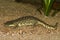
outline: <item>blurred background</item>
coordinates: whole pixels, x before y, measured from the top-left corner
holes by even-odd
[[[40,6],[44,3],[42,1],[44,0],[14,0],[19,3],[19,2],[28,3],[32,4],[36,6]],[[54,0],[53,7],[55,9],[60,9],[60,0]]]

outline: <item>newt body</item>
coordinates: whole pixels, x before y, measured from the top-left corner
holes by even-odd
[[[31,16],[25,16],[20,18],[19,18],[15,20],[9,21],[8,21],[5,23],[4,24],[5,26],[13,28],[17,27],[26,26],[30,25],[28,26],[33,25],[31,26],[36,25],[41,25],[46,28],[51,29],[56,29],[56,27],[54,27],[58,24],[56,22],[56,25],[52,26],[53,25],[49,25],[43,21],[35,17]]]

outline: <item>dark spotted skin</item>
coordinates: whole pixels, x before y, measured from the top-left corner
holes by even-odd
[[[4,24],[5,26],[13,28],[17,27],[28,26],[29,24],[29,26],[33,25],[31,26],[36,25],[41,25],[45,27],[46,28],[53,29],[57,29],[55,27],[57,24],[57,22],[55,26],[49,25],[44,22],[41,20],[35,17],[31,16],[23,16],[25,17],[21,17],[15,20],[9,21],[8,21],[5,23]]]

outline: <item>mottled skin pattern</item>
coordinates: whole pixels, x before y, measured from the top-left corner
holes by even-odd
[[[57,22],[56,25],[53,26],[51,25],[46,24],[46,23],[39,19],[35,17],[31,16],[25,16],[20,18],[19,18],[15,20],[9,21],[8,20],[5,24],[4,22],[4,26],[14,28],[19,27],[26,26],[30,25],[29,26],[33,25],[31,26],[36,25],[41,25],[45,27],[45,28],[52,29],[56,29]]]

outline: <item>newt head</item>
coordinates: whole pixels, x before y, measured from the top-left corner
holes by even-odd
[[[11,27],[12,28],[16,26],[17,24],[13,22],[7,21],[5,24],[4,22],[4,26],[7,27]]]

